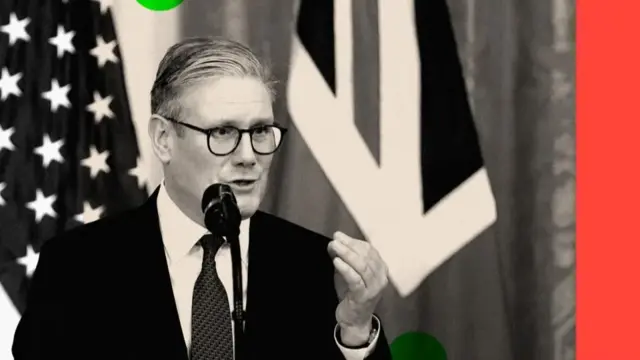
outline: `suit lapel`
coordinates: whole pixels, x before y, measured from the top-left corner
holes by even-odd
[[[144,234],[138,250],[143,264],[140,268],[141,277],[137,279],[137,286],[133,287],[138,300],[134,302],[138,307],[132,311],[134,315],[141,320],[145,334],[138,334],[139,337],[149,339],[150,343],[143,345],[144,349],[140,349],[144,353],[146,358],[188,359],[188,354],[181,327],[174,297],[162,239],[157,211],[157,201],[158,190],[156,190],[142,207],[140,218],[137,222],[140,229],[140,234]]]

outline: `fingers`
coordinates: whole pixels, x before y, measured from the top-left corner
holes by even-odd
[[[365,284],[361,276],[350,266],[339,257],[335,257],[333,260],[334,267],[340,274],[345,281],[349,290],[355,292],[359,291],[365,288]]]
[[[372,289],[386,286],[387,280],[387,269],[386,265],[376,250],[369,243],[360,240],[354,239],[340,232],[334,234],[335,240],[330,243],[329,248],[329,252],[341,260],[346,265],[350,267],[355,273],[359,275],[359,281],[363,281],[365,286]],[[350,280],[345,278],[346,282]]]
[[[382,271],[386,277],[387,272],[386,265],[382,258],[376,249],[367,242],[353,238],[341,232],[334,233],[334,238],[343,240],[345,245],[357,252],[361,252],[364,257],[370,259],[371,263],[381,266],[375,266],[374,269]],[[356,250],[359,249],[360,251]]]
[[[354,249],[344,243],[344,240],[338,238],[330,243],[330,250],[334,252],[337,258],[341,259],[344,263],[353,269],[362,279],[368,287],[374,277],[374,273],[368,263],[368,259],[362,253],[362,249]]]
[[[336,232],[333,237],[343,240],[345,245],[349,247],[353,250],[358,253],[366,259],[370,269],[376,277],[382,276],[387,277],[388,273],[388,269],[384,261],[377,250],[369,243],[361,240],[355,239],[341,232]]]

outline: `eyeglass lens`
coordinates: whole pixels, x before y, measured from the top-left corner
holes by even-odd
[[[255,151],[259,153],[270,153],[276,150],[282,139],[282,130],[274,126],[262,126],[250,129],[251,140]],[[241,132],[237,128],[231,127],[222,127],[211,130],[208,140],[211,151],[217,154],[226,154],[232,152],[238,143]]]

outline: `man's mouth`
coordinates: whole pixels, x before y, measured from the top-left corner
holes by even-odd
[[[236,190],[240,191],[245,190],[251,190],[253,187],[257,182],[256,180],[250,179],[239,179],[229,182],[230,186]]]
[[[240,180],[235,180],[231,182],[231,183],[242,186],[246,186],[254,183],[255,181],[256,180],[242,179],[238,179]]]

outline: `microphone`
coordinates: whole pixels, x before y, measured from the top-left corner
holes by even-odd
[[[202,210],[205,216],[204,220],[206,228],[212,233],[218,235],[226,237],[239,236],[239,227],[241,220],[241,216],[237,205],[237,201],[234,194],[229,185],[216,183],[210,186],[204,191],[201,204]]]
[[[239,239],[241,217],[235,196],[229,185],[216,183],[208,187],[204,192],[202,197],[201,206],[204,216],[205,227],[215,236],[219,236],[224,237],[230,246],[232,263],[233,285],[233,294],[234,304],[233,313],[236,355],[236,359],[242,359],[243,342],[245,313],[243,307],[243,295],[241,259]]]

